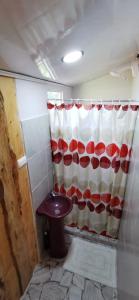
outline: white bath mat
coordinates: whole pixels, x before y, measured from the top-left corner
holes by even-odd
[[[115,249],[110,247],[92,243],[81,239],[79,238],[73,238],[72,243],[70,247],[69,252],[66,259],[63,267],[68,270],[72,272],[76,273],[86,278],[99,282],[103,284],[111,287],[116,288],[116,251]]]

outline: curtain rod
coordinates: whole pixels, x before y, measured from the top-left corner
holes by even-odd
[[[102,103],[107,102],[114,103],[112,102],[121,103],[121,102],[128,103],[139,103],[139,100],[135,100],[131,99],[130,101],[130,99],[124,100],[115,100],[117,99],[113,100],[102,100],[86,99],[76,99],[68,98],[70,99],[66,98],[68,99],[46,99],[49,101],[78,101],[91,102],[104,104]]]

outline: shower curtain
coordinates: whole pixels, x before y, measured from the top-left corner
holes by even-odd
[[[90,102],[86,103],[74,101],[72,103],[51,101],[53,102],[48,102],[48,107],[50,119],[51,143],[55,183],[54,188],[56,192],[59,192],[71,198],[73,203],[73,210],[66,219],[66,224],[72,226],[85,230],[114,238],[118,238],[117,237],[124,199],[125,188],[131,153],[133,136],[138,107],[137,105],[123,105],[119,104],[115,105],[98,105]]]

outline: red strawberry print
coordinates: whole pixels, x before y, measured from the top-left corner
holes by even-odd
[[[99,203],[100,201],[100,194],[92,194],[91,196],[91,200],[95,203]]]
[[[71,104],[66,104],[65,107],[66,110],[69,110],[73,108],[74,104],[73,103]]]
[[[51,148],[54,153],[56,151],[58,146],[56,141],[55,140],[51,140]]]
[[[129,167],[129,161],[125,160],[121,163],[121,167],[123,171],[123,172],[128,173]]]
[[[98,214],[105,210],[105,205],[102,203],[100,203],[95,209],[95,210]]]
[[[104,105],[105,109],[110,110],[112,110],[114,106],[112,105]]]
[[[62,152],[66,152],[68,149],[68,145],[63,139],[59,139],[58,144],[59,150],[64,151]]]
[[[63,184],[60,189],[60,193],[66,195],[66,191],[64,187],[64,184]]]
[[[117,159],[117,157],[114,157],[112,161],[112,165],[111,163],[113,170],[114,168],[114,170],[116,174],[119,170],[120,166],[120,160]]]
[[[113,144],[109,144],[106,148],[106,151],[107,155],[111,157],[115,154],[116,154],[116,151],[117,153],[119,149],[116,144],[112,143]]]
[[[65,106],[63,102],[62,104],[56,106],[57,111],[58,110],[60,110],[64,109]]]
[[[76,194],[79,200],[80,199],[82,198],[82,194],[78,188],[76,190]]]
[[[87,144],[86,148],[86,152],[89,154],[93,154],[94,152],[94,142],[91,141]]]
[[[71,165],[72,161],[72,155],[68,154],[66,156],[65,154],[63,158],[64,162],[64,165],[68,166]]]
[[[86,189],[83,195],[83,198],[86,199],[90,199],[91,195],[90,190],[88,189]]]
[[[138,110],[139,106],[137,105],[130,105],[131,109],[134,111]]]
[[[53,154],[53,159],[54,163],[59,164],[61,162],[62,158],[62,154],[59,152],[57,153],[54,155]]]
[[[128,109],[128,105],[124,105],[123,107],[122,105],[122,110],[125,111],[129,110]]]
[[[89,231],[89,230],[88,226],[84,225],[81,229],[82,230]]]
[[[83,143],[79,141],[78,144],[78,150],[79,154],[83,154],[85,151],[85,147]]]
[[[106,157],[101,157],[100,162],[100,167],[105,168],[105,169],[109,168],[111,164],[110,160]]]
[[[47,104],[47,108],[50,109],[54,108],[56,106],[48,102]]]
[[[118,197],[113,197],[115,198],[112,198],[110,202],[110,206],[113,207],[118,206],[120,203],[120,201]]]
[[[111,199],[111,194],[107,193],[103,194],[102,193],[100,197],[101,201],[103,201],[105,203],[109,203]]]
[[[85,208],[86,204],[86,202],[84,201],[80,201],[82,202],[78,202],[78,207],[81,211],[82,210]]]
[[[76,150],[78,145],[76,140],[74,139],[72,139],[69,145],[69,150],[72,152]]]
[[[89,165],[90,161],[90,158],[88,156],[84,156],[80,158],[80,165],[84,168],[85,168]]]
[[[88,200],[87,205],[88,207],[91,212],[95,211],[94,210],[94,205],[89,201]]]
[[[74,186],[72,186],[67,192],[67,196],[70,197],[72,197],[76,190]]]
[[[91,162],[93,169],[96,169],[99,165],[99,159],[95,157],[94,156],[91,160]]]
[[[97,106],[96,104],[96,108],[99,110],[101,110],[102,106],[103,105],[98,104]]]
[[[95,152],[97,156],[98,154],[98,156],[104,153],[105,151],[105,144],[101,142],[99,143],[95,146]]]
[[[119,110],[121,106],[122,105],[116,105],[114,106],[115,110]]]
[[[77,104],[74,105],[79,109],[82,107],[82,104],[77,103]]]
[[[127,156],[128,152],[128,148],[126,144],[122,144],[122,146],[120,152],[120,157],[122,157],[122,158]]]

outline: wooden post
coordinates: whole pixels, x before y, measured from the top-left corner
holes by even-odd
[[[0,232],[0,299],[13,300],[18,300],[25,289],[31,276],[35,264],[37,263],[38,259],[36,236],[35,227],[33,218],[28,173],[26,166],[19,170],[17,166],[17,159],[23,155],[24,151],[20,130],[19,122],[17,116],[15,92],[13,79],[7,78],[0,78],[0,87],[4,95],[4,99],[0,92]],[[11,107],[12,103],[15,107]]]

